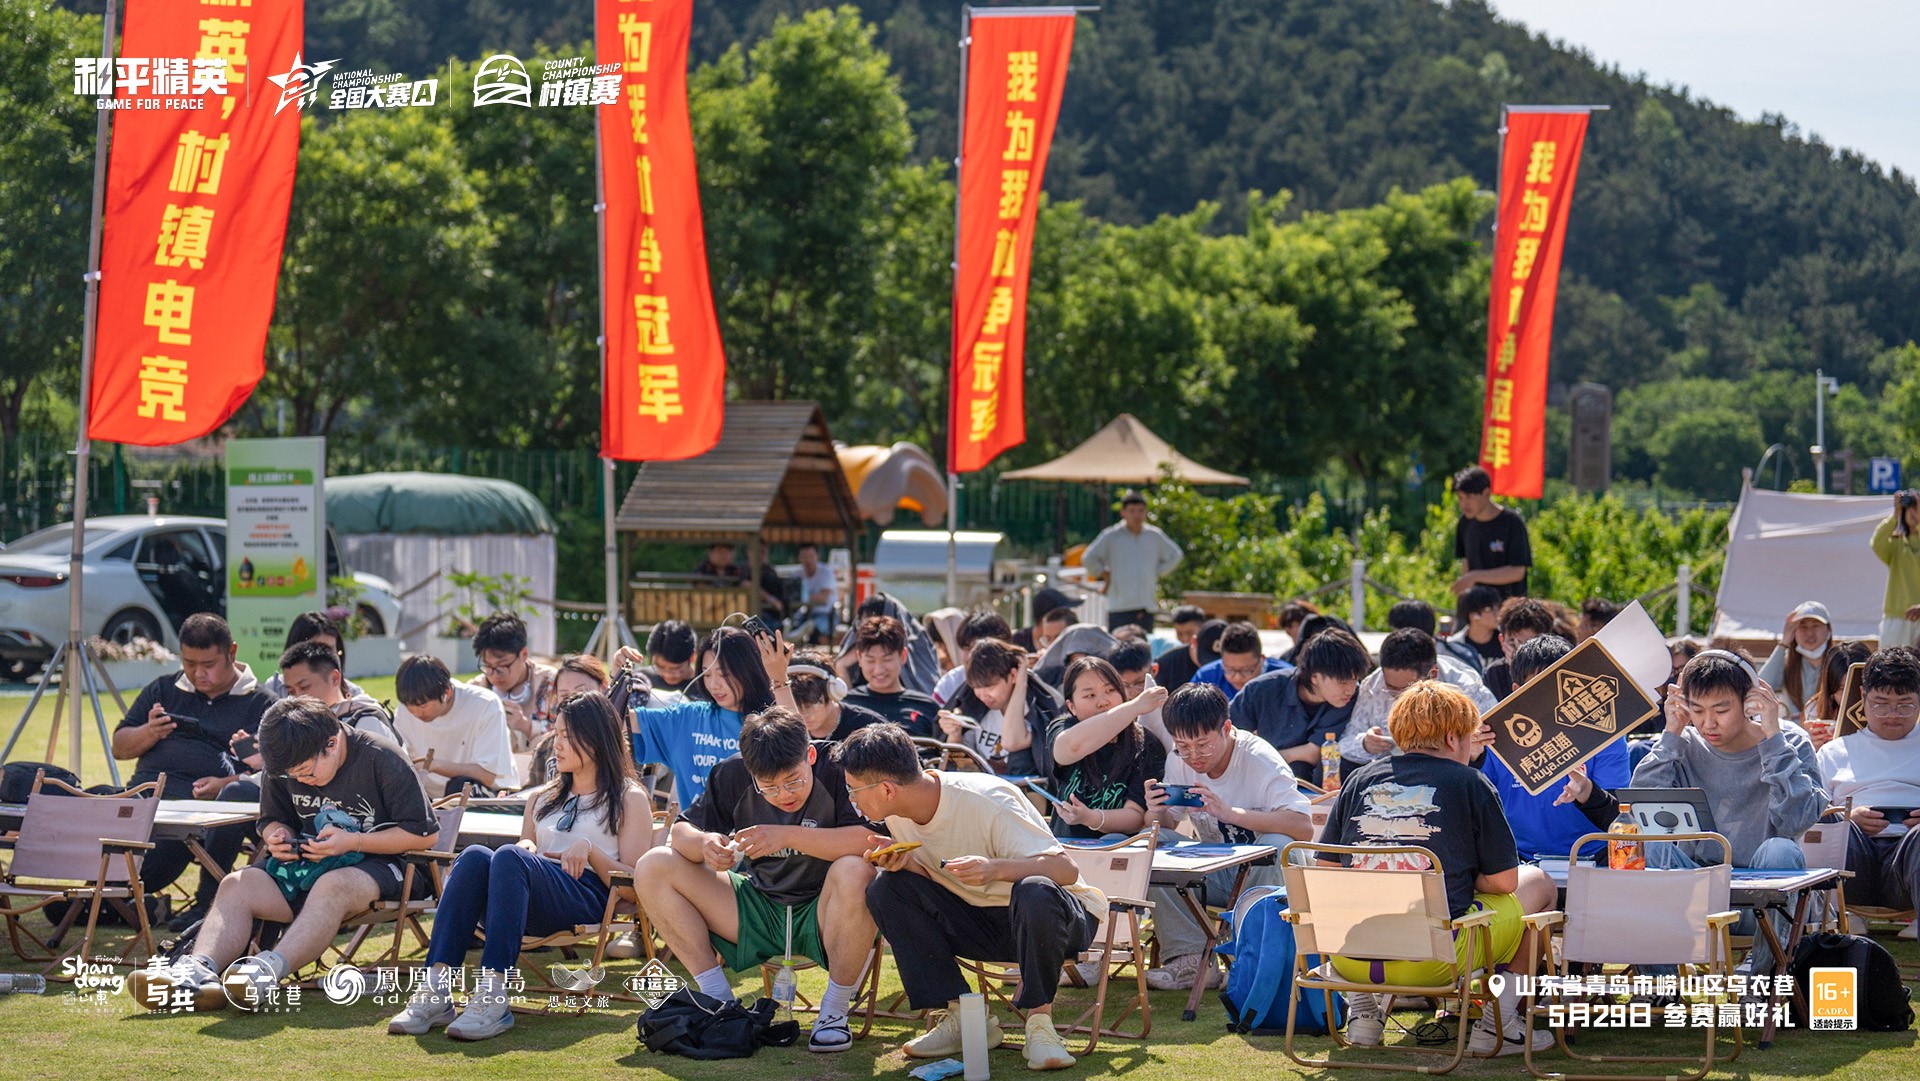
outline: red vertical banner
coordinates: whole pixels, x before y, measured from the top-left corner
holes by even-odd
[[[1544,419],[1553,310],[1570,206],[1588,120],[1588,111],[1509,111],[1506,118],[1492,274],[1481,465],[1491,473],[1493,493],[1518,498],[1540,498],[1544,479]]]
[[[265,341],[273,309],[298,152],[300,110],[274,108],[280,93],[266,78],[294,63],[305,33],[302,0],[254,0],[248,5],[187,0],[141,0],[127,5],[120,60],[101,76],[118,76],[103,223],[97,336],[87,430],[90,438],[142,445],[175,444],[207,434],[238,410],[264,372]]]
[[[596,0],[596,63],[622,76],[618,102],[599,106],[605,239],[603,328],[606,333],[601,456],[622,460],[677,460],[700,455],[718,443],[724,413],[725,361],[711,293],[687,100],[688,47],[693,13],[693,0]]]
[[[949,428],[948,469],[956,473],[980,470],[1001,452],[1024,441],[1024,334],[1029,262],[1043,175],[1071,53],[1075,17],[1069,9],[974,10],[969,23],[958,214]]]

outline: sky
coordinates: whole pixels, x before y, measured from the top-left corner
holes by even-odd
[[[1756,120],[1764,113],[1777,113],[1829,145],[1855,150],[1889,169],[1897,166],[1909,177],[1920,176],[1920,109],[1914,106],[1920,78],[1920,2],[1908,0],[1495,0],[1488,1],[1502,18],[1589,52],[1601,65],[1616,65],[1629,76],[1642,72],[1651,84],[1688,87],[1693,97],[1732,109],[1741,119]]]

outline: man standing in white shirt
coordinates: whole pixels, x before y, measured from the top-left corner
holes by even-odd
[[[394,729],[406,747],[430,799],[435,799],[465,789],[480,797],[517,784],[509,727],[499,698],[493,691],[470,684],[455,684],[443,662],[427,655],[404,659],[396,675],[395,690],[400,703],[394,718]],[[423,769],[421,764],[430,751],[433,759]]]
[[[1920,899],[1920,788],[1920,736],[1915,734],[1920,715],[1920,656],[1907,647],[1893,647],[1870,656],[1862,682],[1866,728],[1828,742],[1816,755],[1824,785],[1835,803],[1851,802],[1847,869],[1856,875],[1848,888],[1848,899],[1863,904],[1908,910]],[[1916,933],[1912,923],[1900,935],[1911,940]]]
[[[1081,561],[1090,581],[1107,574],[1108,629],[1114,629],[1127,624],[1137,625],[1151,633],[1159,579],[1174,570],[1183,559],[1183,550],[1160,529],[1146,523],[1148,507],[1144,496],[1132,490],[1123,495],[1120,522],[1103,530],[1082,554]]]
[[[1294,772],[1276,749],[1253,732],[1234,728],[1226,695],[1217,688],[1207,684],[1189,684],[1176,690],[1160,709],[1173,745],[1165,781],[1147,780],[1147,824],[1161,828],[1163,844],[1187,839],[1172,831],[1183,821],[1190,823],[1199,841],[1216,844],[1262,844],[1280,848],[1290,841],[1311,839],[1310,803],[1297,786]],[[1218,984],[1219,974],[1210,957],[1201,956],[1206,934],[1171,888],[1157,887],[1150,891],[1162,965],[1147,974],[1148,985],[1158,990],[1190,989],[1203,973],[1210,987]],[[1227,904],[1237,869],[1210,875],[1205,888],[1207,904]],[[1248,871],[1246,886],[1280,882],[1282,868],[1277,863]],[[1184,800],[1177,804],[1170,801],[1169,785]]]

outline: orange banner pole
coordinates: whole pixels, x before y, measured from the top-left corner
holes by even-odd
[[[687,62],[693,0],[597,0],[596,64],[616,66],[622,79],[619,102],[598,107],[604,240],[602,267],[604,360],[602,457],[623,460],[673,460],[698,456],[717,444],[724,420],[725,360],[711,292],[687,99]]]
[[[1024,441],[1024,333],[1029,261],[1044,171],[1071,53],[1075,16],[1071,8],[969,9],[964,64],[965,93],[958,189],[948,468],[954,474],[979,470],[1000,453]]]
[[[112,95],[115,111],[104,216],[97,345],[86,424],[90,438],[143,445],[175,444],[207,434],[238,410],[262,375],[298,153],[300,112],[269,107],[279,98],[265,77],[291,63],[303,44],[302,0],[257,0],[245,7],[185,0],[143,0],[129,5]]]
[[[1545,409],[1553,311],[1568,219],[1590,107],[1508,107],[1504,125],[1490,302],[1481,463],[1491,476],[1493,493],[1531,499],[1541,497],[1544,478]]]

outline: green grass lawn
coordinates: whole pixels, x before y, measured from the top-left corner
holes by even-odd
[[[141,1076],[212,1078],[260,1076],[265,1063],[309,1081],[334,1078],[391,1080],[449,1075],[500,1078],[570,1077],[783,1078],[903,1077],[913,1065],[897,1048],[918,1029],[912,1022],[880,1020],[874,1034],[843,1055],[815,1056],[800,1048],[763,1050],[752,1061],[702,1062],[647,1054],[635,1040],[636,1007],[621,1004],[590,1015],[521,1016],[513,1032],[477,1046],[455,1043],[439,1032],[420,1038],[386,1036],[383,1021],[397,1008],[366,1001],[340,1008],[311,990],[297,1013],[258,1016],[230,1010],[204,1015],[149,1015],[122,993],[97,1004],[81,1004],[65,984],[54,983],[45,997],[0,996],[0,1076],[82,1078]],[[1279,1038],[1229,1035],[1217,997],[1208,995],[1196,1022],[1179,1020],[1184,993],[1154,993],[1152,1034],[1146,1041],[1108,1041],[1062,1077],[1128,1074],[1138,1077],[1209,1081],[1304,1073],[1285,1059]],[[1915,1034],[1789,1032],[1764,1053],[1750,1044],[1737,1063],[1718,1067],[1714,1076],[1762,1079],[1830,1077],[1908,1081],[1920,1068]],[[1619,1053],[1692,1049],[1692,1033],[1594,1033],[1582,1047]],[[1524,1077],[1518,1058],[1463,1064],[1457,1077]],[[15,756],[36,759],[44,752],[49,709],[41,707]],[[88,784],[105,780],[103,755],[90,734],[82,773]],[[992,1055],[998,1076],[1024,1075],[1024,1061],[1011,1048]],[[25,703],[24,696],[0,695],[0,729],[9,732]],[[1881,936],[1904,964],[1920,963],[1920,948]],[[801,992],[816,998],[824,988],[824,975],[811,970],[801,975]],[[637,961],[610,964],[606,984],[616,984],[638,968]],[[1075,1013],[1089,992],[1064,990],[1061,1011]],[[376,698],[391,695],[391,679],[361,681]],[[1,945],[0,971],[28,970]],[[526,956],[523,966],[548,965],[558,954]],[[899,985],[889,964],[883,983],[889,997]],[[1329,1041],[1303,1039],[1307,1053],[1319,1054]],[[1406,1012],[1395,1019],[1410,1027],[1422,1018]],[[757,992],[757,982],[742,978],[735,988]],[[57,759],[67,761],[64,741]]]

